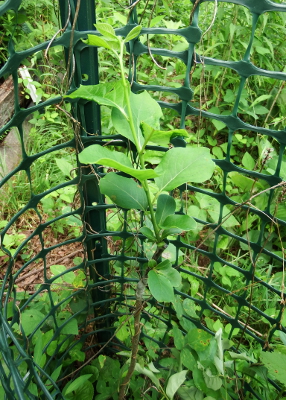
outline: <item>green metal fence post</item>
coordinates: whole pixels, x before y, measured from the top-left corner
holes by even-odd
[[[99,204],[103,202],[99,189],[97,177],[93,174],[93,179],[83,179],[84,209],[83,215],[86,226],[86,245],[90,277],[93,282],[97,282],[103,278],[107,278],[109,274],[109,267],[108,262],[100,262],[94,263],[91,261],[101,259],[103,254],[107,254],[107,247],[105,237],[94,238],[94,234],[106,230],[106,220],[105,209],[93,209],[93,204]],[[79,42],[74,47],[74,52],[66,51],[66,57],[75,57],[70,62],[71,66],[70,70],[74,72],[73,83],[77,88],[80,84],[85,85],[94,85],[99,83],[98,66],[98,52],[96,47],[86,47],[83,42]],[[60,1],[61,18],[62,26],[65,26],[68,15],[71,11],[71,23],[68,29],[72,29],[72,25],[78,8],[78,14],[75,26],[76,31],[95,30],[96,17],[95,4],[95,0],[71,0],[71,8],[69,12],[69,3]],[[88,138],[95,137],[101,134],[100,107],[93,102],[79,103],[74,108],[72,112],[81,125],[80,131],[80,135],[84,143],[84,138]],[[91,291],[93,304],[109,299],[109,290],[100,290],[96,288]],[[95,310],[95,317],[102,315],[108,314],[108,308],[101,305],[100,310]],[[97,320],[97,329],[102,329],[106,328],[107,320]],[[83,170],[85,176],[91,174],[92,170],[85,165]],[[102,335],[102,341],[97,334],[99,342],[106,341],[106,333]],[[96,165],[92,171],[96,170]],[[76,65],[72,65],[73,61]]]

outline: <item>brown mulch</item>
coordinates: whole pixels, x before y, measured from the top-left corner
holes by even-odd
[[[55,265],[63,265],[68,269],[69,269],[75,266],[74,259],[79,256],[83,261],[84,255],[84,250],[81,242],[77,242],[68,244],[64,244],[64,242],[70,239],[70,234],[67,233],[55,235],[51,228],[47,228],[43,233],[45,249],[58,245],[56,248],[48,252],[45,257],[47,276],[50,277],[50,266]],[[44,282],[44,258],[38,258],[38,259],[27,265],[21,273],[17,277],[15,282],[18,291],[33,291],[36,285]],[[37,235],[32,238],[14,261],[13,274],[17,273],[24,265],[38,255],[43,248],[38,235]],[[8,261],[6,256],[0,256],[0,279],[3,280],[8,266]],[[33,228],[31,226],[20,229],[17,229],[17,234],[21,233],[28,237],[30,236],[36,227]],[[80,264],[79,260],[77,260],[77,264]]]

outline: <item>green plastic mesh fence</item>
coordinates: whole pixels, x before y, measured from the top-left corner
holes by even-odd
[[[1,220],[1,301],[0,323],[1,377],[0,399],[59,399],[70,398],[61,391],[71,377],[77,378],[84,369],[86,374],[93,373],[91,363],[101,354],[113,354],[131,349],[129,334],[135,308],[135,290],[142,267],[153,250],[139,230],[143,223],[140,212],[121,210],[99,193],[98,178],[104,175],[100,166],[81,166],[77,158],[78,152],[91,144],[105,145],[112,142],[118,148],[133,150],[126,138],[108,131],[108,113],[96,104],[78,99],[64,102],[62,97],[83,84],[95,84],[107,78],[107,72],[116,68],[112,59],[107,63],[103,52],[84,43],[88,33],[95,33],[95,5],[93,1],[59,1],[61,30],[48,31],[47,36],[27,40],[27,47],[17,47],[16,33],[19,26],[28,36],[42,21],[33,27],[23,20],[24,0],[1,1],[0,16],[12,19],[15,26],[6,39],[7,48],[6,59],[0,71],[0,78],[12,76],[14,91],[14,115],[0,128],[0,136],[13,128],[17,129],[21,155],[19,164],[0,181],[2,204],[11,204],[14,192],[17,197],[11,218]],[[162,258],[169,259],[181,275],[184,282],[176,292],[173,304],[161,304],[148,295],[142,313],[141,349],[153,361],[166,358],[171,347],[169,331],[178,328],[184,334],[196,327],[195,341],[204,340],[204,332],[214,333],[222,327],[226,337],[233,340],[233,349],[242,352],[258,344],[266,351],[279,339],[279,332],[285,333],[284,256],[283,246],[286,222],[284,191],[286,132],[279,120],[272,130],[267,123],[273,110],[265,107],[267,100],[274,97],[277,105],[283,91],[286,74],[272,68],[270,55],[274,60],[277,51],[265,33],[270,15],[286,15],[286,5],[266,0],[199,1],[191,0],[188,9],[188,27],[181,22],[180,4],[132,1],[115,18],[128,23],[115,31],[117,35],[125,36],[137,23],[143,26],[140,36],[127,45],[129,76],[133,92],[151,91],[175,126],[189,130],[189,139],[176,138],[171,142],[174,147],[205,144],[212,146],[216,171],[212,181],[201,185],[184,185],[173,192],[181,214],[186,213],[197,220],[197,229],[180,236],[172,236]],[[19,98],[19,76],[25,65],[30,72],[40,68],[38,80],[45,87],[44,79],[57,79],[57,91],[42,93],[32,106],[24,108]],[[30,117],[37,130],[41,129],[42,114],[50,119],[40,134],[47,137],[44,148],[38,149],[32,139],[25,140],[25,127]],[[240,393],[230,392],[230,399],[267,398],[256,391],[253,382],[245,379]],[[226,16],[235,16],[229,30],[229,52],[224,52],[219,29],[215,25]],[[149,165],[153,167],[168,148],[148,146]],[[201,45],[205,37],[226,57],[209,58]],[[109,2],[104,2],[101,20],[111,20],[113,9]],[[264,85],[267,78],[268,87],[278,88],[274,94],[268,91],[257,97],[256,88]],[[38,171],[46,171],[47,187],[39,186]],[[31,229],[18,234],[23,219],[30,222]],[[203,32],[201,16],[208,15],[209,28]],[[111,380],[115,380],[119,366],[110,367]],[[209,98],[210,82],[220,82],[213,86],[214,100]],[[165,87],[157,77],[171,75]],[[16,188],[24,181],[27,197]],[[270,379],[269,384],[279,393],[279,383]],[[67,73],[58,73],[65,57]],[[51,130],[59,132],[57,139],[49,140]],[[246,32],[243,41],[239,42],[239,28]],[[242,159],[236,151],[240,144],[245,153]],[[57,120],[59,114],[66,117],[65,126]],[[152,60],[152,69],[145,70],[146,60]],[[252,146],[256,148],[256,161],[250,154]],[[54,70],[49,57],[59,64]],[[278,35],[279,25],[271,28]],[[162,73],[161,65],[168,65]],[[159,49],[154,43],[162,43]]]

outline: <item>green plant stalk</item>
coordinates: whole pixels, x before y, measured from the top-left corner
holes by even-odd
[[[125,77],[124,70],[123,59],[124,43],[120,43],[120,55],[117,54],[119,60],[120,66],[121,75],[124,87],[124,93],[126,102],[128,118],[129,118],[129,123],[139,158],[141,168],[144,169],[144,160],[143,156],[138,140],[135,128],[134,123],[131,107],[127,81]],[[148,183],[146,179],[141,181],[144,190],[146,194],[152,223],[157,241],[159,244],[161,241],[158,225],[157,225],[153,208],[153,204],[151,198],[150,189],[149,191]]]
[[[145,291],[144,276],[143,279],[138,282],[136,292],[136,301],[134,317],[134,328],[135,332],[132,339],[131,360],[126,376],[120,386],[119,393],[119,400],[123,400],[125,397],[125,391],[135,370],[137,359],[137,355],[139,347],[139,342],[141,331],[141,326],[140,322],[141,316],[141,312],[143,305],[143,295]],[[128,118],[134,141],[137,151],[141,168],[144,169],[144,160],[142,150],[140,147],[137,136],[132,113],[130,101],[128,83],[125,77],[124,70],[123,59],[124,43],[120,43],[120,56],[116,53],[119,59],[121,75],[124,88],[124,94],[126,102]],[[161,241],[158,225],[156,222],[154,211],[147,180],[141,180],[142,186],[146,194],[150,212],[151,219],[157,241],[158,245]]]

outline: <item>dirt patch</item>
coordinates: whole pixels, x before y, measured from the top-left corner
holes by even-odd
[[[50,278],[50,267],[53,265],[64,265],[68,270],[76,265],[74,260],[77,257],[76,263],[79,264],[84,258],[84,250],[82,242],[64,243],[71,238],[70,233],[55,234],[49,226],[43,233],[44,242],[41,240],[39,235],[36,235],[29,240],[21,252],[13,261],[13,275],[18,274],[14,282],[17,286],[17,291],[31,291],[35,290],[35,285],[45,282],[45,270],[46,272],[46,277]],[[35,226],[33,226],[29,220],[29,225],[23,225],[23,221],[17,228],[17,234],[23,234],[23,241],[31,236],[37,227],[37,221],[34,220]],[[9,262],[8,256],[0,256],[0,279],[3,280],[5,276]],[[39,257],[40,252],[44,250],[46,254],[43,257]],[[20,271],[21,273],[17,274]]]

